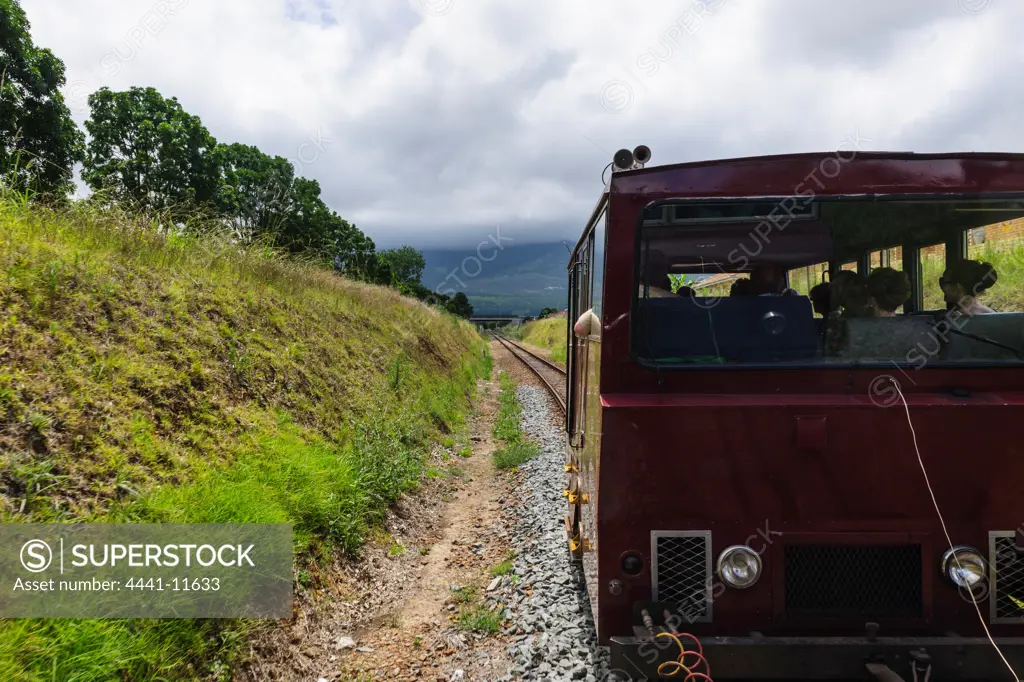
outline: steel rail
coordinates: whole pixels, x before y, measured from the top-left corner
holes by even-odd
[[[492,336],[509,350],[512,354],[532,371],[544,385],[555,400],[564,414],[567,410],[562,390],[553,386],[543,373],[536,363],[530,360],[539,361],[542,366],[549,367],[565,375],[565,370],[523,348],[517,344],[514,344],[497,333]]]
[[[515,346],[532,357],[538,360],[564,376],[566,373],[566,369],[562,366],[539,355],[531,351],[521,344],[514,340],[502,336],[503,340]]]

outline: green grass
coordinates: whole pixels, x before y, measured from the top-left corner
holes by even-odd
[[[320,437],[305,436],[283,414],[277,434],[261,438],[256,449],[240,457],[232,466],[211,473],[190,484],[162,486],[143,499],[137,507],[143,520],[184,523],[295,523],[296,551],[308,554],[324,543],[350,554],[357,553],[372,526],[382,521],[386,506],[416,485],[423,470],[421,454],[403,444],[410,434],[402,431],[402,423],[380,421],[375,427],[383,431],[359,430],[332,443]]]
[[[455,604],[466,604],[470,603],[476,599],[476,592],[477,588],[473,586],[464,586],[452,590],[452,599]]]
[[[525,329],[526,325],[518,324],[509,324],[498,329],[497,331],[502,335],[508,338],[522,340],[525,333]]]
[[[492,434],[503,444],[492,455],[495,466],[500,470],[513,469],[539,455],[540,447],[526,437],[521,427],[522,409],[516,396],[516,382],[508,373],[502,373],[499,377],[501,389],[499,400],[499,408]]]
[[[4,657],[15,656],[27,664],[24,668],[17,667],[13,661],[5,661],[0,670],[4,680],[51,680],[65,682],[92,680],[193,680],[205,677],[229,681],[228,670],[239,660],[241,639],[252,629],[225,625],[218,621],[88,620],[20,620],[4,621]]]
[[[566,348],[567,318],[552,318],[533,321],[523,326],[521,337],[523,342],[548,350],[552,361],[564,364],[566,360]]]
[[[478,594],[478,588],[471,585],[453,589],[451,599],[453,603],[460,606],[459,612],[456,622],[457,626],[463,630],[485,634],[495,633],[499,631],[501,623],[500,610],[491,611],[481,603]]]
[[[490,574],[494,577],[502,576],[510,574],[512,572],[514,565],[512,559],[508,559],[494,566],[490,570]]]
[[[460,613],[457,623],[460,628],[467,631],[485,634],[497,633],[500,629],[501,625],[501,620],[500,613],[496,610],[492,611],[480,604],[476,604],[464,608]]]
[[[516,382],[509,373],[501,373],[499,377],[500,390],[499,401],[499,409],[493,429],[493,434],[495,438],[510,444],[518,443],[523,437],[521,426],[522,410],[516,396]]]
[[[535,457],[540,453],[540,449],[538,445],[532,442],[520,442],[501,448],[494,453],[494,463],[497,468],[502,470],[513,469],[527,462]]]
[[[201,237],[155,230],[154,225],[82,203],[54,211],[0,195],[0,417],[0,520],[5,522],[94,521],[98,522],[293,523],[299,586],[319,587],[335,553],[356,554],[397,496],[414,489],[426,475],[425,460],[434,445],[463,428],[477,377],[490,372],[486,344],[471,326],[385,289],[348,281],[316,266],[257,246],[242,248],[216,236]],[[233,620],[32,620],[0,621],[0,679],[21,682],[49,681],[230,679],[253,629],[277,625]]]

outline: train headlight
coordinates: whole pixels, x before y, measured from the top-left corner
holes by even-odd
[[[728,586],[739,589],[749,588],[756,583],[762,573],[762,564],[759,555],[749,547],[741,545],[727,547],[720,555],[718,559],[717,570],[719,576]]]
[[[974,591],[976,587],[981,587],[986,579],[987,570],[985,560],[980,551],[968,546],[959,546],[951,548],[945,552],[942,558],[942,572],[949,580],[959,587],[965,587]]]

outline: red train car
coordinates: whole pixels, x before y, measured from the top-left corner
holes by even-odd
[[[836,152],[735,159],[644,168],[647,148],[617,153],[615,169],[570,259],[570,319],[584,322],[569,334],[566,423],[569,479],[566,526],[574,554],[583,563],[600,642],[612,647],[614,669],[622,679],[700,679],[708,664],[713,679],[926,679],[1011,680],[1024,671],[1024,450],[1014,434],[1024,410],[1024,247],[999,238],[999,226],[1024,215],[1024,155]],[[698,639],[704,657],[688,654],[678,666],[679,645],[693,651]]]

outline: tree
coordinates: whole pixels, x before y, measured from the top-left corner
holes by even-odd
[[[374,259],[375,246],[371,240],[354,226],[327,207],[320,197],[321,189],[317,181],[297,177],[293,182],[290,195],[290,212],[282,222],[276,234],[278,243],[294,252],[311,252],[319,255],[325,260],[334,262],[337,268],[355,276],[372,263],[371,269],[376,270],[377,264]]]
[[[218,212],[228,220],[238,237],[244,241],[249,241],[258,236],[275,235],[280,231],[295,207],[293,194],[294,168],[287,159],[266,155],[256,147],[239,144],[220,145],[218,152],[223,174],[216,200]]]
[[[380,259],[389,265],[396,285],[407,284],[419,284],[425,267],[425,260],[421,252],[408,245],[404,245],[400,248],[382,251],[379,255]]]
[[[164,208],[213,204],[221,185],[220,149],[198,117],[186,113],[175,98],[166,99],[154,88],[136,88],[116,93],[104,87],[90,96],[91,118],[85,123],[90,136],[82,177],[96,191],[106,190],[114,200],[132,202],[139,208]]]
[[[373,257],[375,246],[369,238],[329,208],[321,199],[321,189],[318,181],[297,177],[289,161],[281,157],[272,157],[251,146],[233,144],[219,146],[219,160],[223,170],[222,183],[216,199],[217,209],[231,224],[240,237],[250,239],[256,236],[268,236],[274,244],[295,253],[313,254],[350,275],[363,278],[368,271],[379,277],[379,269]],[[390,275],[385,283],[390,284]]]
[[[378,260],[374,242],[354,225],[339,217],[334,233],[334,240],[333,244],[335,261],[343,263],[343,270],[358,278],[363,278],[362,273],[367,263],[378,264]]]
[[[342,263],[340,258],[336,261],[338,270],[363,281],[384,286],[391,286],[393,277],[389,264],[380,260],[378,253],[372,253],[355,263]]]
[[[322,202],[319,182],[295,176],[295,169],[285,158],[268,156],[256,147],[239,144],[219,145],[197,118],[185,112],[175,98],[167,99],[151,88],[133,88],[122,93],[103,88],[89,97],[92,115],[86,126],[92,137],[88,145],[83,177],[94,190],[106,190],[112,200],[133,203],[133,208],[178,209],[188,211],[200,206],[208,207],[228,223],[242,242],[266,236],[273,244],[291,252],[311,255],[345,273],[359,278],[383,276],[384,270],[376,258],[374,242]]]
[[[549,307],[544,307],[540,312],[537,319],[542,319],[547,317],[547,316],[552,314],[558,312],[558,309]]]
[[[65,82],[65,65],[49,50],[36,47],[31,40],[29,21],[17,0],[0,0],[0,171],[10,184],[21,191],[29,189],[48,196],[65,197],[73,188],[73,165],[83,157],[84,136],[73,121],[60,91]]]
[[[463,318],[468,319],[473,315],[473,306],[469,303],[468,298],[464,292],[457,292],[445,305],[446,309],[451,313]]]

